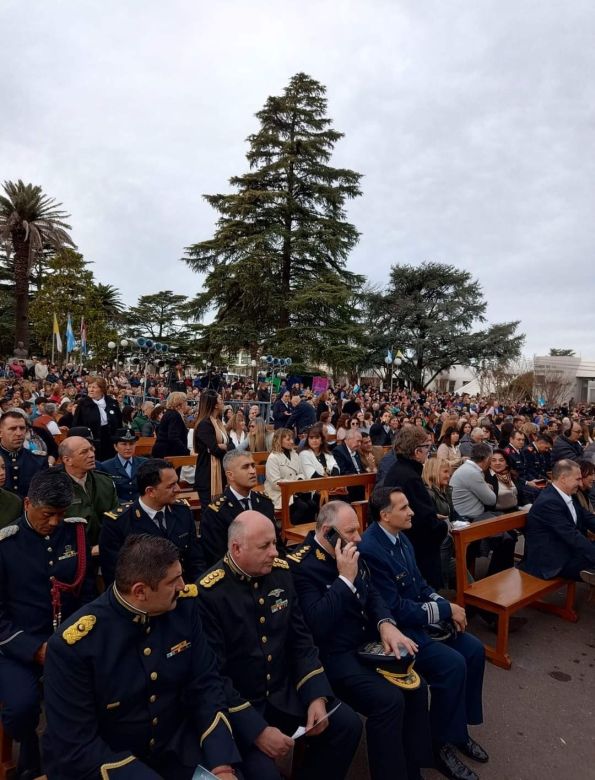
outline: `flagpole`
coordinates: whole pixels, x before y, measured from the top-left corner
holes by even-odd
[[[53,325],[52,328],[52,338],[51,357],[51,363],[53,366],[54,362],[54,349],[55,339],[55,335],[53,331]]]

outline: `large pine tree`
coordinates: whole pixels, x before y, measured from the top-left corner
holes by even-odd
[[[229,179],[234,193],[204,196],[220,214],[214,237],[188,247],[184,259],[193,270],[207,274],[202,292],[192,301],[191,310],[197,318],[214,309],[215,320],[204,328],[204,346],[212,353],[248,348],[254,358],[266,350],[304,362],[313,357],[324,359],[324,344],[343,337],[347,349],[354,332],[350,308],[343,305],[346,298],[356,296],[364,278],[346,270],[346,261],[360,234],[346,219],[345,201],[360,195],[358,172],[329,166],[334,146],[343,134],[331,128],[324,86],[302,72],[293,77],[281,96],[269,97],[263,109],[256,114],[261,128],[248,138],[249,172]],[[338,322],[332,299],[341,301],[342,321]],[[334,330],[330,341],[326,326]]]

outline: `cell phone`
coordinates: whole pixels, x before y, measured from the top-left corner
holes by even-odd
[[[336,528],[332,528],[325,534],[325,538],[329,543],[334,550],[338,540],[341,540],[341,550],[343,550],[347,542],[339,533]]]

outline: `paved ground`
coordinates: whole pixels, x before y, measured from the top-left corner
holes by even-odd
[[[579,585],[577,603],[580,618],[578,623],[572,624],[550,615],[527,609],[517,613],[528,618],[529,624],[510,638],[510,653],[513,663],[511,670],[505,671],[487,662],[484,688],[484,725],[473,729],[473,735],[486,749],[491,756],[488,765],[472,765],[482,780],[595,780],[595,598],[587,602],[587,586]],[[349,780],[369,780],[363,745],[350,772]],[[495,636],[485,629],[479,619],[473,619],[470,628],[482,640],[493,643]],[[424,770],[424,780],[439,780],[444,776],[434,771]]]

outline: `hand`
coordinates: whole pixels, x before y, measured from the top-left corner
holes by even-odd
[[[292,739],[284,734],[277,728],[268,726],[259,734],[255,741],[256,746],[269,757],[275,759],[280,758],[286,755],[292,747],[294,743]]]
[[[237,776],[229,765],[220,765],[210,770],[212,774],[219,778],[221,780],[237,780]]]
[[[33,660],[40,665],[44,665],[47,649],[47,642],[44,642],[38,649],[34,655]]]
[[[306,730],[309,731],[309,736],[316,736],[322,733],[327,727],[329,722],[326,716],[327,713],[325,700],[323,698],[319,698],[312,701],[308,707],[307,716]],[[326,718],[323,722],[315,726],[322,718]]]
[[[339,538],[335,547],[335,552],[337,567],[339,574],[347,578],[353,584],[358,574],[358,563],[359,553],[355,544],[350,542],[346,544],[342,550],[341,548],[343,541]]]
[[[452,619],[455,624],[458,631],[460,632],[464,632],[466,628],[467,624],[466,611],[456,603],[450,603]]]
[[[418,645],[407,637],[390,623],[386,622],[380,625],[379,631],[385,653],[392,652],[395,656],[399,657],[401,652],[401,646],[405,649],[407,653],[414,655],[418,652]]]
[[[99,555],[99,545],[95,545],[91,547],[91,553],[92,557],[98,557]]]

